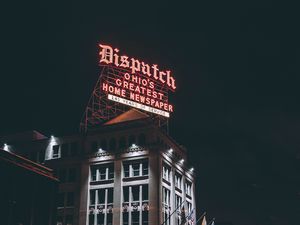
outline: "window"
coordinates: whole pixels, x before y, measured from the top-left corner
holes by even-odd
[[[113,214],[112,213],[108,213],[107,216],[107,225],[112,225],[113,223],[112,224],[113,218]]]
[[[180,212],[180,210],[182,207],[182,198],[180,196],[176,195],[175,196],[175,208],[176,208],[180,209],[178,211]],[[177,213],[176,212],[175,219],[175,223],[176,225],[180,225],[180,217],[179,215],[181,214]]]
[[[108,191],[107,198],[107,202],[108,204],[113,203],[113,188],[108,188],[107,191]]]
[[[142,214],[142,225],[148,225],[149,224],[148,217],[148,211],[143,211]]]
[[[149,171],[148,160],[144,160],[140,161],[126,161],[123,163],[124,173],[124,177],[130,177],[143,176],[147,176]]]
[[[131,217],[132,221],[132,225],[139,225],[139,212],[132,212],[132,219]]]
[[[52,158],[59,158],[59,145],[53,145],[52,148],[53,151]]]
[[[168,180],[166,181],[170,181],[170,174],[171,168],[168,166],[164,164],[163,167],[163,179]]]
[[[62,225],[63,224],[63,220],[62,216],[58,216],[57,219],[57,223],[55,224],[59,225]]]
[[[146,185],[142,185],[142,200],[148,200],[148,184]]]
[[[67,195],[67,202],[66,206],[74,206],[74,193],[72,192],[68,192]]]
[[[128,225],[129,221],[128,222],[129,217],[129,213],[127,212],[123,212],[123,225]]]
[[[67,174],[66,176],[67,170],[65,169],[60,169],[59,172],[59,179],[61,183],[65,183],[66,181]]]
[[[166,189],[168,188],[163,187],[163,204],[167,206],[170,206],[170,190]]]
[[[124,177],[129,177],[130,172],[129,165],[130,164],[124,164]]]
[[[191,196],[191,192],[192,184],[191,183],[187,181],[185,185],[186,189],[187,190],[185,190],[187,195],[190,196]]]
[[[99,213],[98,215],[97,213],[97,223],[95,224],[100,225],[104,225],[104,214],[103,213]]]
[[[114,165],[112,164],[103,164],[101,165],[95,165],[91,166],[91,181],[96,181],[109,180],[114,178]]]
[[[73,223],[73,216],[71,215],[67,215],[66,218],[66,225],[72,225]]]
[[[110,210],[107,210],[112,206],[113,200],[113,188],[102,188],[100,189],[90,190],[90,203],[89,207],[95,209],[99,209],[100,211],[97,210],[92,213],[90,211],[89,220],[89,225],[94,225],[94,223],[98,225],[112,225],[113,217],[113,215]],[[107,221],[106,222],[106,223],[103,222]]]
[[[89,225],[94,225],[94,214],[90,214],[89,217]]]
[[[176,187],[180,189],[182,189],[182,176],[180,174],[176,173],[175,174],[175,187]]]
[[[142,167],[143,171],[142,175],[148,175],[149,170],[148,161],[146,161],[142,163]]]
[[[90,190],[90,205],[95,205],[95,202],[96,190]]]
[[[132,176],[139,176],[140,174],[140,163],[136,163],[132,164]]]
[[[123,202],[129,202],[129,186],[124,186],[123,189]]]
[[[64,207],[64,193],[59,193],[57,197],[57,207]]]
[[[141,186],[132,186],[132,192],[131,190],[132,195],[132,199],[130,200],[135,201],[139,201],[140,188],[139,187]]]

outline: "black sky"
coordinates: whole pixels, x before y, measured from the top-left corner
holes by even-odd
[[[188,148],[190,159],[197,173],[198,212],[206,210],[209,218],[216,217],[217,222],[226,221],[241,225],[266,224],[300,224],[300,160],[296,158],[300,151],[299,63],[300,59],[299,10],[296,3],[273,1],[161,1],[111,2],[105,1],[83,2],[71,1],[15,1],[1,6],[1,33],[0,102],[1,106],[0,133],[4,134],[33,129],[39,130],[47,135],[54,134],[58,135],[77,132],[82,114],[99,74],[97,45],[100,41],[117,47],[127,54],[172,70],[177,80],[178,91],[170,98],[176,107],[170,122],[170,134],[180,143]]]

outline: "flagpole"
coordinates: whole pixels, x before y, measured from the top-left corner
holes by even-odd
[[[201,218],[202,219],[206,214],[206,211],[205,211],[196,222],[195,225],[197,225],[197,224]]]
[[[164,225],[170,218],[174,213],[175,211],[176,213],[177,209],[187,200],[185,200],[174,210],[168,217],[161,225]]]

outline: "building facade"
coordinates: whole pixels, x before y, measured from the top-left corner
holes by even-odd
[[[195,207],[195,179],[193,169],[188,166],[187,161],[186,150],[178,144],[167,134],[154,125],[151,117],[135,109],[131,109],[107,122],[100,127],[87,133],[61,137],[52,136],[30,141],[23,141],[15,143],[15,151],[19,148],[26,149],[22,154],[53,169],[60,181],[58,193],[56,198],[57,214],[56,225],[157,225],[161,224],[172,225],[180,225],[183,215],[188,216]],[[10,145],[14,145],[13,140]]]

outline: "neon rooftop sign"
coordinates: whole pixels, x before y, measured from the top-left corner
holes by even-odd
[[[101,83],[101,90],[107,94],[107,99],[121,104],[136,108],[165,117],[169,117],[171,112],[173,112],[173,105],[168,103],[168,91],[170,90],[174,92],[176,88],[176,81],[172,76],[170,70],[160,70],[157,64],[148,64],[140,60],[124,55],[119,55],[119,49],[107,45],[99,44],[100,49],[99,53],[100,59],[99,61],[101,66],[109,66],[118,70],[119,72],[109,73],[104,76]]]

